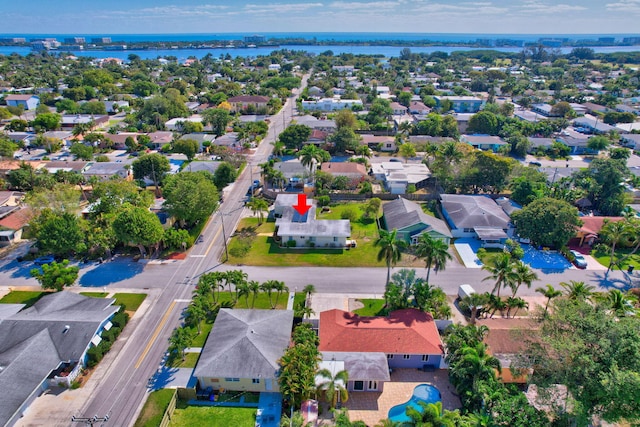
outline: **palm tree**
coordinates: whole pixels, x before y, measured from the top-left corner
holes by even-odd
[[[494,318],[493,317],[496,311],[500,311],[502,317],[504,311],[507,307],[507,306],[504,300],[497,296],[493,294],[489,294],[488,299],[488,304],[490,311],[491,309],[490,318]]]
[[[435,267],[436,272],[445,269],[447,261],[451,260],[452,258],[448,251],[448,245],[443,240],[434,238],[427,233],[424,233],[419,236],[418,242],[415,248],[415,252],[419,258],[423,258],[425,262],[425,267],[427,271],[426,281],[429,282],[430,272],[432,267]]]
[[[595,287],[591,285],[588,285],[581,281],[576,281],[572,280],[568,283],[562,282],[560,284],[565,290],[569,299],[574,300],[580,300],[584,301],[588,300],[592,297]]]
[[[274,279],[273,283],[273,287],[272,289],[276,291],[276,295],[275,302],[271,307],[273,309],[277,308],[278,301],[282,293],[287,292],[289,292],[289,288],[281,281],[275,281]]]
[[[608,274],[614,264],[616,246],[628,240],[632,231],[629,227],[626,221],[618,221],[605,223],[600,232],[599,236],[606,244],[610,245],[610,259],[607,271]]]
[[[544,314],[546,317],[548,310],[548,306],[551,300],[563,294],[562,293],[561,291],[555,289],[551,284],[547,284],[546,287],[540,287],[536,289],[536,292],[540,292],[543,296],[547,298],[547,302],[546,302],[544,310]]]
[[[316,291],[316,289],[314,285],[312,284],[307,284],[302,290],[302,292],[306,295],[306,299],[309,299],[313,293],[314,294]]]
[[[516,310],[514,313],[514,317],[519,310],[524,308],[528,308],[528,303],[523,299],[519,297],[508,297],[506,303],[508,308],[507,313],[507,318],[509,318],[512,309],[515,308]]]
[[[250,201],[247,203],[247,207],[251,209],[254,215],[258,215],[258,225],[262,224],[264,220],[264,212],[268,210],[269,203],[265,200],[260,198],[256,198],[252,197]]]
[[[501,287],[505,287],[511,284],[515,280],[514,263],[509,253],[504,253],[495,258],[493,265],[485,265],[481,268],[488,271],[492,274],[491,275],[482,280],[495,280],[495,285],[491,293],[496,295],[499,299]]]
[[[355,154],[360,156],[364,160],[371,157],[371,149],[366,145],[361,145],[356,148]]]
[[[443,409],[441,400],[431,404],[419,400],[420,411],[411,406],[406,407],[406,413],[412,420],[405,424],[418,427],[426,426],[449,427],[455,427],[458,425],[457,421],[460,421],[460,414],[456,411],[450,411]]]
[[[198,334],[199,336],[201,332],[201,323],[206,317],[206,312],[205,308],[207,304],[203,296],[195,297],[185,311],[185,316],[187,321],[190,326],[196,326]]]
[[[460,302],[462,305],[468,307],[470,311],[470,320],[471,324],[475,324],[479,311],[487,304],[489,299],[487,294],[473,293],[463,298]]]
[[[480,384],[485,381],[490,380],[494,380],[496,376],[495,370],[500,371],[500,361],[486,352],[486,346],[482,343],[478,343],[476,346],[463,348],[461,352],[461,357],[450,370],[451,381],[457,390],[471,390],[473,396],[481,396]]]
[[[255,304],[255,300],[260,290],[260,283],[257,281],[253,280],[248,282],[248,286],[250,291],[252,295],[252,301],[251,308],[253,309]]]
[[[249,308],[248,301],[249,296],[251,293],[251,289],[248,282],[244,281],[235,287],[238,295],[238,298],[244,296],[245,300],[245,305],[248,309]]]
[[[635,315],[636,309],[635,309],[633,300],[618,289],[613,289],[608,292],[606,297],[606,301],[608,305],[615,314],[620,317],[630,315]]]
[[[271,307],[274,308],[275,306],[272,301],[272,297],[275,284],[278,281],[273,280],[269,280],[264,282],[260,285],[260,290],[267,293],[267,294],[269,301]]]
[[[526,284],[527,288],[531,288],[531,286],[534,280],[538,280],[537,274],[527,265],[521,261],[517,261],[514,272],[514,280],[511,284],[514,298],[519,288],[522,284]]]
[[[313,144],[307,144],[296,154],[303,166],[308,167],[310,171],[310,175],[313,176],[314,163],[321,163],[323,159],[323,150],[319,148]]]
[[[180,327],[174,330],[170,338],[170,347],[173,351],[181,353],[182,359],[184,361],[186,357],[185,350],[190,345],[192,341],[192,337],[187,329]]]
[[[278,140],[272,143],[273,147],[273,154],[276,156],[280,156],[284,154],[286,147],[284,143]]]
[[[390,272],[391,266],[396,264],[401,259],[401,250],[406,247],[406,242],[397,238],[397,229],[394,229],[390,232],[383,230],[379,230],[379,236],[373,245],[380,247],[376,260],[380,261],[385,260],[387,267],[386,287],[388,287],[390,279]]]
[[[323,392],[327,401],[332,409],[340,402],[346,402],[349,396],[347,390],[348,376],[348,372],[344,370],[339,371],[334,374],[327,369],[322,369],[318,371],[317,376],[326,379],[318,387],[318,391]]]

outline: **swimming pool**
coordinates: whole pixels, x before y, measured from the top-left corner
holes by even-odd
[[[545,270],[557,270],[561,271],[571,267],[571,263],[559,252],[544,251],[535,249],[531,245],[521,244],[524,251],[524,256],[522,261],[533,268]]]
[[[422,408],[418,402],[435,403],[441,400],[441,394],[437,388],[429,384],[420,384],[414,388],[413,394],[408,402],[394,406],[388,411],[388,417],[391,421],[398,422],[407,422],[411,420],[406,413],[406,407],[412,407],[421,412]]]

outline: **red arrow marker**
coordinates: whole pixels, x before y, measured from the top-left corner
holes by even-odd
[[[298,194],[298,204],[292,206],[301,216],[305,215],[309,210],[311,206],[307,204],[306,194]]]

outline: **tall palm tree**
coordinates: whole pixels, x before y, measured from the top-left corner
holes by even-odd
[[[454,386],[459,390],[467,389],[472,391],[473,396],[481,396],[480,384],[485,381],[495,379],[496,375],[495,370],[500,371],[500,361],[486,352],[486,346],[482,343],[478,343],[476,346],[463,348],[461,352],[461,357],[450,370],[451,379]]]
[[[595,288],[594,286],[585,284],[584,282],[571,280],[569,283],[561,282],[560,284],[565,290],[568,298],[572,300],[580,300],[585,301],[590,299],[593,295]]]
[[[274,289],[275,291],[276,282],[278,281],[274,280],[270,280],[263,282],[260,286],[260,290],[267,293],[267,294],[271,308],[275,308],[275,305],[272,300],[273,294]]]
[[[338,402],[346,402],[349,396],[347,390],[348,376],[348,372],[344,370],[339,371],[334,374],[327,369],[322,369],[318,371],[317,376],[326,379],[318,387],[318,391],[323,392],[326,399],[332,409],[335,408]]]
[[[275,301],[271,308],[274,309],[276,308],[280,297],[282,293],[289,292],[289,288],[287,286],[286,287],[284,282],[280,281],[273,281],[273,288],[276,292],[276,296]]]
[[[476,323],[479,311],[487,304],[489,299],[487,294],[473,293],[463,298],[460,302],[462,306],[463,305],[468,307],[470,311],[470,321],[472,325]]]
[[[523,299],[519,297],[508,297],[506,303],[508,308],[507,311],[507,318],[509,318],[512,309],[515,308],[516,310],[514,313],[514,317],[520,309],[528,308],[528,303]]]
[[[248,286],[250,291],[252,295],[252,301],[251,308],[253,309],[255,304],[255,300],[260,290],[260,283],[257,281],[253,280],[248,282]]]
[[[515,296],[519,288],[522,284],[526,284],[527,288],[531,288],[533,281],[538,280],[537,274],[527,265],[520,260],[516,262],[514,273],[514,280],[511,284],[512,289],[513,293],[512,297],[516,297]]]
[[[200,296],[195,298],[194,298],[185,311],[185,316],[187,321],[190,326],[196,326],[198,335],[200,335],[201,331],[201,323],[206,317],[206,309],[205,311],[206,302],[204,301],[204,297]]]
[[[323,159],[323,150],[319,148],[313,144],[308,144],[303,147],[297,154],[297,158],[298,157],[302,165],[309,168],[310,174],[313,178],[314,163],[321,163]]]
[[[251,209],[254,215],[254,216],[258,215],[258,225],[261,225],[264,221],[264,212],[268,210],[269,205],[267,201],[263,199],[259,198],[252,197],[250,201],[247,203],[247,207]]]
[[[226,277],[225,275],[226,283],[227,287],[228,285],[229,293],[231,298],[234,302],[238,300],[238,289],[241,284],[246,282],[249,275],[241,270],[231,270],[226,272]],[[234,299],[232,291],[232,286],[235,291],[235,299]]]
[[[445,269],[447,261],[451,260],[452,258],[448,251],[448,245],[440,239],[436,239],[427,233],[423,233],[419,237],[415,250],[417,256],[424,259],[427,272],[426,281],[429,282],[430,272],[432,267],[435,267],[436,272]]]
[[[514,269],[515,265],[509,253],[504,253],[496,257],[492,265],[485,265],[481,268],[492,274],[482,280],[495,280],[495,285],[491,293],[496,295],[498,298],[500,295],[500,289],[503,287],[508,286],[515,281],[515,273]]]
[[[371,157],[371,149],[366,145],[359,145],[356,149],[355,153],[360,156],[364,160]]]
[[[607,271],[608,274],[614,264],[615,252],[617,246],[629,239],[632,232],[626,221],[618,221],[605,223],[600,232],[599,236],[604,242],[610,246],[610,259]]]
[[[248,282],[244,281],[235,287],[238,295],[238,298],[243,297],[245,298],[245,304],[246,308],[249,308],[248,300],[249,296],[251,293],[251,289]]]
[[[496,311],[500,311],[502,317],[504,312],[507,307],[506,302],[499,297],[493,294],[489,294],[488,299],[488,307],[491,311],[490,316],[492,319]]]
[[[556,290],[551,284],[547,284],[546,287],[540,287],[536,289],[536,292],[540,292],[543,296],[547,298],[547,299],[544,310],[544,314],[546,317],[548,310],[548,306],[551,300],[563,294],[560,290]]]
[[[385,260],[387,267],[386,287],[388,287],[390,280],[390,272],[391,266],[396,264],[401,259],[401,250],[406,247],[406,242],[397,238],[397,229],[394,229],[390,232],[383,230],[379,230],[379,236],[375,241],[374,245],[380,248],[377,257],[378,261]]]

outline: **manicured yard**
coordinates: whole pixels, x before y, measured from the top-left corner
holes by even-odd
[[[195,368],[200,355],[200,353],[186,353],[184,362],[181,357],[177,357],[172,360],[171,367],[178,368]]]
[[[42,297],[49,292],[33,291],[12,291],[1,299],[0,298],[0,303],[17,304],[24,304],[28,307],[32,306],[36,302]]]
[[[257,227],[257,218],[246,218],[242,219],[234,236],[229,245],[229,264],[241,264],[267,266],[321,266],[344,267],[384,267],[386,263],[377,261],[378,248],[374,246],[374,242],[378,235],[376,220],[362,218],[363,211],[361,203],[349,203],[331,207],[331,212],[318,214],[318,219],[341,219],[343,212],[349,210],[355,213],[356,220],[351,222],[351,238],[357,241],[358,247],[350,250],[342,249],[324,249],[310,248],[306,249],[282,248],[276,243],[271,235],[275,228],[275,222],[267,222]],[[421,266],[421,261],[415,261],[413,256],[406,254],[396,266]]]
[[[353,312],[361,316],[377,316],[383,314],[383,308],[385,304],[384,299],[359,299],[358,301],[365,305],[361,308]]]
[[[627,270],[629,266],[633,266],[636,270],[640,268],[640,253],[636,253],[630,257],[625,261],[621,267],[615,266],[611,268],[614,270]],[[606,267],[610,266],[609,265],[610,257],[610,252],[602,252],[593,250],[591,254],[599,263]],[[615,262],[619,259],[626,257],[630,250],[628,249],[616,249],[614,261]]]
[[[226,427],[230,426],[239,427],[253,427],[255,424],[255,419],[256,409],[248,408],[212,407],[206,407],[188,406],[180,404],[176,409],[173,415],[170,425],[172,427],[190,427],[195,426]]]
[[[81,292],[78,294],[85,296],[97,298],[107,298],[105,297],[109,294],[105,292]]]
[[[136,293],[117,293],[113,296],[116,300],[115,305],[124,305],[126,311],[130,311],[135,312],[139,307],[146,297],[146,294]]]
[[[205,321],[201,322],[201,331],[199,335],[197,332],[197,328],[188,328],[194,338],[190,346],[191,347],[203,347],[207,337],[210,332],[212,328],[213,324]]]
[[[148,398],[134,426],[135,427],[155,427],[159,426],[165,411],[169,404],[175,391],[172,389],[163,389],[151,393]]]
[[[255,302],[252,306],[253,295],[248,296],[248,305],[244,297],[240,297],[234,307],[240,309],[252,308],[259,309],[271,309],[271,305],[267,293],[261,291],[261,292],[256,295]],[[277,292],[272,292],[272,300],[275,304],[277,299],[276,309],[286,309],[289,292],[284,292],[277,298]],[[222,291],[220,294],[219,301],[222,302],[232,301],[232,298],[228,291]],[[289,290],[293,292],[293,289]]]

